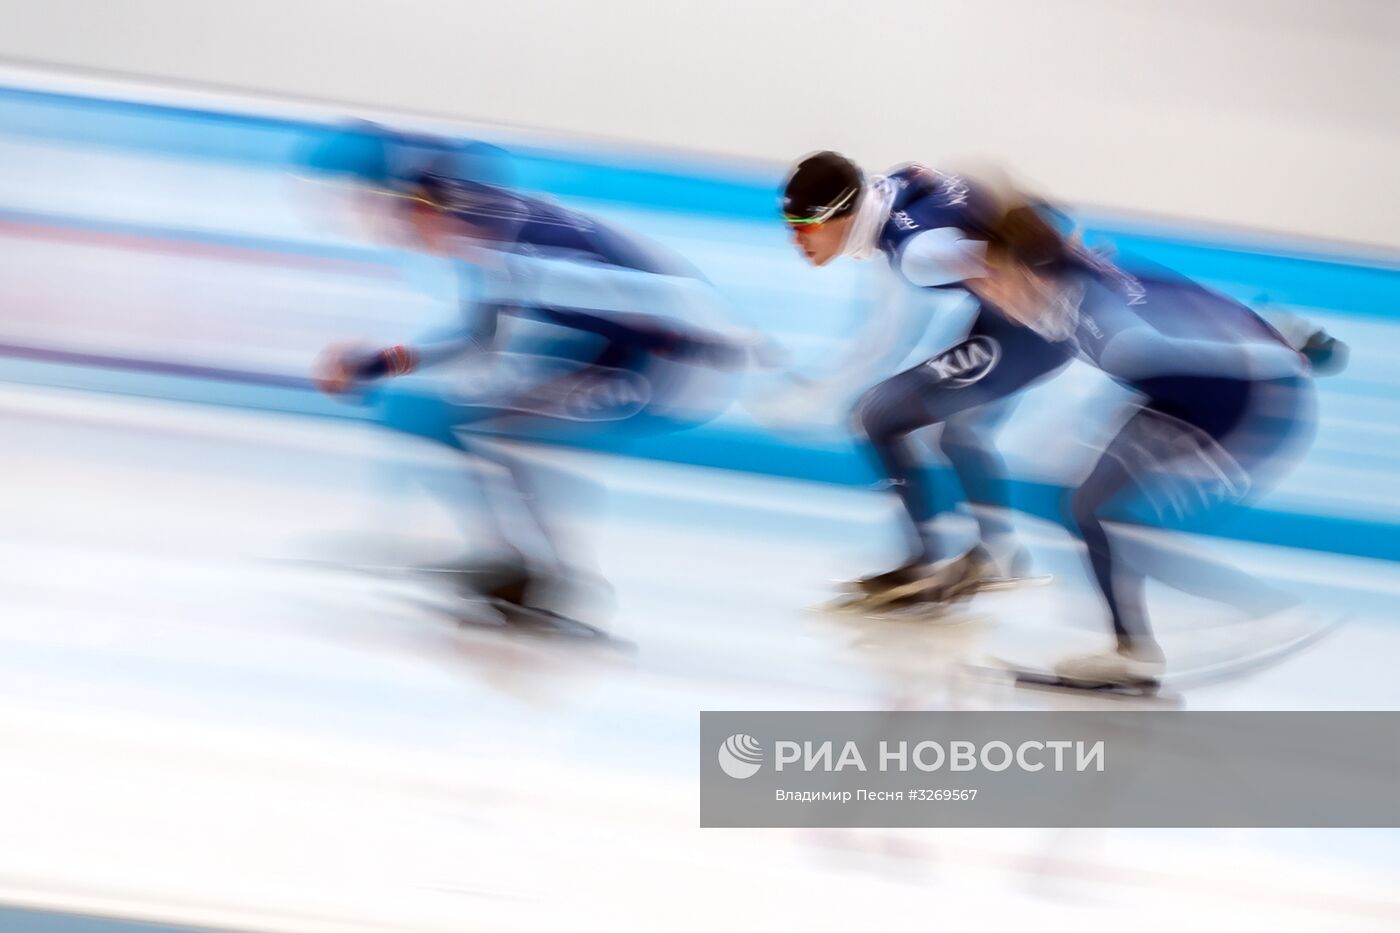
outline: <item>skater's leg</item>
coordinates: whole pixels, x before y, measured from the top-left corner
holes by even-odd
[[[936,358],[927,368],[946,377],[940,380],[945,389],[933,407],[942,426],[938,448],[951,465],[961,485],[969,510],[977,523],[980,547],[999,565],[1002,573],[1016,577],[1025,571],[1026,556],[1015,537],[1010,490],[1005,462],[994,441],[997,433],[1018,404],[1021,390],[1059,371],[1068,361],[1066,346],[1049,342],[1029,329],[1009,323],[997,313],[983,312],[976,318],[963,348],[983,347],[991,356],[984,373],[949,374]],[[952,409],[946,408],[946,397],[956,398],[966,392],[981,396],[977,406],[955,403]],[[953,348],[954,358],[966,359],[966,349]]]
[[[574,526],[578,522],[591,522],[601,511],[602,487],[571,470],[563,469],[533,457],[530,451],[515,451],[509,443],[475,436],[468,442],[492,474],[490,483],[498,523],[508,529],[508,535],[534,564],[557,574],[592,566],[592,560]]]
[[[544,567],[557,567],[561,562],[552,523],[547,521],[540,500],[538,480],[530,466],[517,456],[506,451],[496,442],[480,438],[473,438],[470,447],[480,463],[490,505],[497,526],[519,551],[529,556],[534,564]]]
[[[1116,654],[1071,658],[1056,667],[1057,673],[1079,683],[1138,679],[1160,665],[1160,651],[1152,639],[1143,603],[1143,582],[1148,572],[1155,576],[1167,570],[1165,582],[1260,614],[1282,607],[1279,594],[1263,591],[1248,575],[1218,563],[1140,557],[1131,564],[1113,552],[1101,520],[1108,503],[1130,486],[1158,509],[1189,504],[1212,510],[1238,504],[1259,491],[1265,476],[1287,465],[1289,454],[1301,449],[1311,431],[1311,386],[1299,379],[1259,384],[1214,385],[1191,379],[1178,387],[1162,386],[1152,408],[1139,411],[1125,424],[1073,498],[1071,508],[1075,528],[1086,543],[1092,572],[1109,609],[1120,648]],[[1153,409],[1169,404],[1171,413]]]
[[[1115,637],[1115,649],[1066,658],[1055,665],[1055,677],[1067,685],[1086,687],[1156,684],[1163,666],[1162,652],[1152,636],[1144,606],[1145,579],[1137,569],[1123,563],[1116,554],[1103,523],[1103,513],[1109,504],[1137,485],[1137,449],[1134,440],[1134,423],[1146,416],[1139,411],[1110,444],[1068,503],[1071,528],[1084,541],[1090,572],[1107,609]]]
[[[463,539],[476,544],[475,550],[497,555],[515,552],[514,548],[491,507],[491,499],[486,489],[487,477],[482,465],[464,442],[458,426],[484,414],[482,409],[455,404],[443,397],[432,393],[408,391],[392,386],[380,390],[376,399],[381,422],[391,430],[433,443],[454,453],[450,463],[407,466],[394,462],[387,467],[386,482],[395,492],[411,484],[421,487],[446,508],[462,532]]]
[[[459,529],[462,539],[473,553],[523,560],[523,555],[501,518],[498,496],[512,494],[508,484],[493,476],[499,468],[482,460],[478,453],[464,446],[459,447],[461,457],[454,469],[424,469],[420,478],[421,486],[448,511]]]
[[[473,427],[508,425],[544,436],[577,440],[606,435],[611,444],[623,444],[636,436],[684,427],[673,406],[687,386],[679,374],[667,380],[668,365],[646,350],[656,334],[635,335],[623,327],[600,341],[583,340],[576,349],[582,356],[575,365],[525,389],[501,405],[495,416],[478,418]],[[512,444],[474,429],[469,435],[459,430],[459,440],[491,468],[496,494],[491,500],[499,522],[535,567],[547,570],[551,602],[571,602],[581,581],[589,591],[604,595],[608,591],[581,536],[568,534],[576,523],[590,521],[602,512],[603,488],[574,471],[555,467],[539,452],[517,450]]]
[[[1110,503],[1135,484],[1134,468],[1136,459],[1135,425],[1148,415],[1137,413],[1113,440],[1069,501],[1073,529],[1085,544],[1090,571],[1108,611],[1119,650],[1149,654],[1159,653],[1147,619],[1144,603],[1145,580],[1140,570],[1117,559],[1103,521],[1103,514]]]
[[[419,482],[452,516],[459,526],[469,553],[458,564],[460,585],[469,591],[498,591],[512,598],[521,596],[534,575],[553,572],[560,562],[556,536],[544,518],[536,500],[536,482],[527,465],[495,444],[474,428],[521,414],[498,404],[457,405],[440,396],[390,390],[381,397],[381,414],[386,427],[436,443],[458,455],[453,466],[433,464],[413,469]]]
[[[911,370],[880,383],[866,394],[857,405],[855,418],[858,429],[868,443],[882,475],[901,503],[910,552],[914,561],[931,562],[939,557],[939,547],[933,527],[938,507],[927,486],[927,474],[910,434],[932,422],[922,399],[927,387],[920,371]]]
[[[949,458],[967,495],[977,504],[987,506],[988,530],[994,537],[1008,527],[996,521],[991,510],[1008,506],[1003,461],[990,447],[991,438],[973,428],[972,414],[993,403],[1001,402],[1061,367],[1067,360],[1065,348],[1050,344],[1028,329],[1010,325],[993,313],[981,312],[967,337],[944,352],[877,385],[863,396],[856,409],[856,424],[873,451],[877,464],[902,503],[915,558],[933,560],[943,555],[933,527],[938,514],[955,504],[953,495],[933,496],[921,459],[908,434],[933,424],[942,425],[951,454]],[[997,412],[989,413],[990,434],[997,425]]]
[[[1023,550],[1015,535],[1005,462],[994,442],[994,436],[1016,405],[1019,397],[1013,396],[949,418],[939,435],[938,449],[951,465],[964,491],[969,509],[977,524],[979,541],[1010,576],[1020,575]]]
[[[1148,483],[1150,502],[1192,503],[1198,511],[1189,514],[1198,524],[1223,522],[1268,487],[1277,476],[1286,471],[1311,438],[1313,422],[1312,385],[1304,379],[1248,384],[1239,389],[1239,413],[1213,436],[1202,431],[1177,428],[1181,441],[1164,440],[1162,423],[1150,432],[1142,432],[1137,447],[1139,456],[1155,478]],[[1299,600],[1210,553],[1191,548],[1183,542],[1162,543],[1137,534],[1122,550],[1125,561],[1136,565],[1143,574],[1183,592],[1234,607],[1249,617],[1276,613],[1297,604]],[[1218,416],[1230,390],[1203,400],[1200,406]],[[1158,488],[1173,487],[1174,495],[1163,496]],[[1198,422],[1212,428],[1209,418],[1200,418]]]

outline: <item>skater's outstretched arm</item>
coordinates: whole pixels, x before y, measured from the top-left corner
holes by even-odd
[[[478,308],[467,326],[434,332],[411,344],[399,344],[367,352],[363,347],[338,344],[327,349],[317,364],[315,378],[318,388],[329,394],[343,393],[356,385],[402,375],[470,355],[489,351],[493,348],[499,331],[499,317],[510,310],[495,304]]]
[[[1300,375],[1306,368],[1303,357],[1283,344],[1250,343],[1170,337],[1144,323],[1117,334],[1106,345],[1100,359],[1103,369],[1113,375],[1132,380],[1161,376],[1216,376],[1253,379],[1272,379]]]
[[[518,309],[521,316],[533,316],[552,323],[603,333],[621,328],[638,335],[650,332],[674,335],[690,350],[709,348],[703,355],[719,365],[737,365],[761,356],[766,344],[759,333],[734,323],[713,285],[697,275],[637,269],[583,258],[513,254],[507,257],[501,273],[489,277],[486,296],[489,301]]]
[[[948,301],[946,294],[925,292],[911,287],[897,275],[881,271],[879,292],[870,306],[862,311],[862,318],[854,333],[842,339],[842,351],[817,372],[792,373],[789,377],[792,386],[784,395],[786,405],[796,410],[829,411],[836,410],[870,385],[893,372],[930,333],[936,308]]]
[[[1347,366],[1349,354],[1348,345],[1329,334],[1321,325],[1301,315],[1265,305],[1255,308],[1255,312],[1282,336],[1292,348],[1303,355],[1310,363],[1314,375],[1334,375],[1343,371]]]
[[[1190,338],[1167,334],[1131,311],[1124,302],[1090,300],[1085,308],[1105,338],[1097,355],[1099,364],[1104,371],[1123,379],[1136,380],[1160,376],[1215,376],[1252,379],[1273,379],[1299,375],[1308,368],[1305,359],[1291,347],[1279,340],[1215,339]]]

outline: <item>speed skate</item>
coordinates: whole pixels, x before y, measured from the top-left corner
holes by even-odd
[[[1055,672],[1051,667],[990,657],[976,671],[991,677],[1007,678],[1018,687],[1133,698],[1181,701],[1181,690],[1242,680],[1285,663],[1332,634],[1350,619],[1346,614],[1320,617],[1309,626],[1293,632],[1263,647],[1207,650],[1179,653],[1176,663],[1169,660],[1160,676],[1129,677],[1113,681],[1069,678]]]
[[[860,590],[860,581],[841,581],[843,593],[814,607],[815,611],[865,616],[884,619],[928,619],[943,616],[953,607],[966,602],[981,593],[1000,592],[1048,585],[1054,581],[1053,575],[992,577],[980,580],[950,597],[936,599],[929,596],[917,584],[873,593]]]

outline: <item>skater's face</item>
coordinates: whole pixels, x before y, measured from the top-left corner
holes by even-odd
[[[413,246],[426,252],[441,255],[451,254],[454,237],[459,235],[456,222],[449,214],[429,204],[418,201],[411,201],[404,207],[404,218]]]
[[[348,233],[374,243],[442,255],[452,253],[454,238],[469,235],[453,217],[414,193],[386,189],[358,183],[330,180],[304,179],[299,181],[299,191],[305,199],[313,203],[323,224],[341,233]]]
[[[842,217],[821,223],[789,224],[796,247],[812,266],[822,267],[841,254],[849,234],[855,215],[847,215]]]
[[[371,242],[382,242],[393,237],[393,230],[397,225],[392,198],[377,189],[349,180],[311,176],[293,176],[291,180],[295,187],[296,199],[307,205],[318,225],[343,236],[347,235]]]

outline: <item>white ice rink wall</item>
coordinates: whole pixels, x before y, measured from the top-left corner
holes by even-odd
[[[42,3],[0,0],[0,57],[550,130],[781,162],[816,148],[840,148],[876,166],[911,160],[948,162],[971,156],[998,159],[1050,194],[1072,202],[1400,249],[1400,6],[1383,0],[1008,0],[991,4],[957,0],[685,0],[657,3],[640,0],[243,0],[46,0]]]

